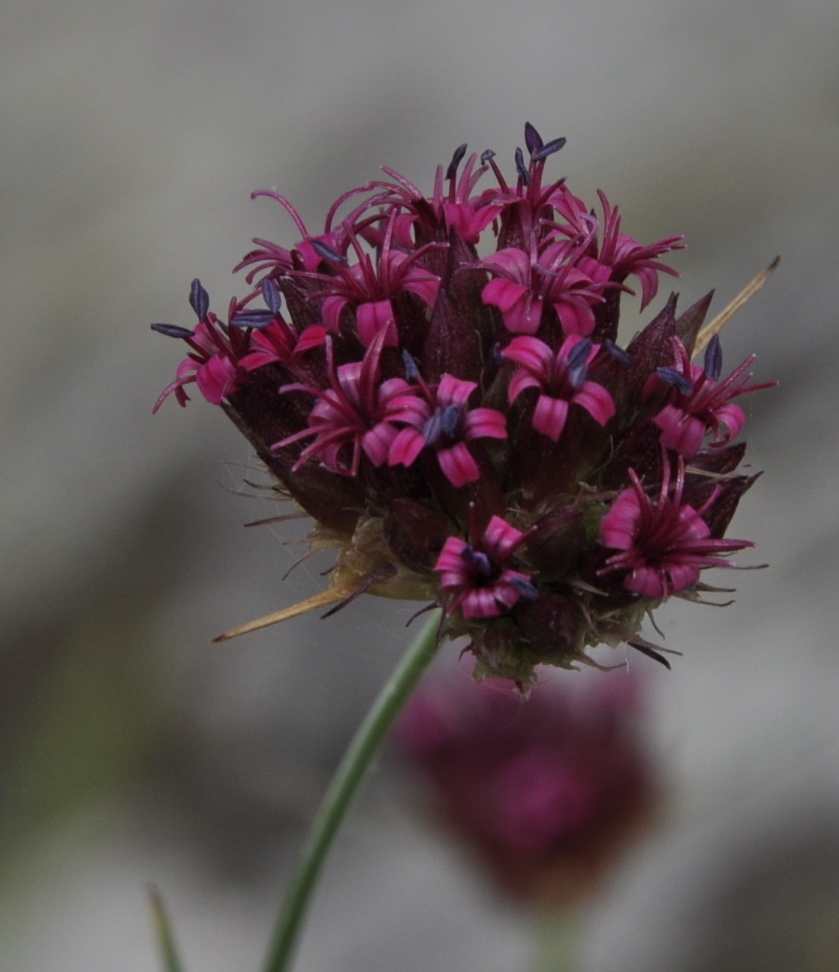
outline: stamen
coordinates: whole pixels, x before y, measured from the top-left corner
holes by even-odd
[[[468,146],[467,143],[462,143],[455,151],[446,172],[446,176],[445,177],[447,181],[456,179],[457,169],[465,154]]]
[[[515,149],[515,160],[516,168],[522,181],[523,186],[527,187],[529,185],[530,179],[529,173],[524,164],[523,153],[520,147]]]

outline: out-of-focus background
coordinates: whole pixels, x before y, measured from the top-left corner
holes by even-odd
[[[0,13],[0,293],[2,297],[0,595],[0,968],[16,972],[146,972],[157,967],[145,897],[150,882],[165,894],[190,970],[256,969],[305,823],[352,730],[404,646],[411,607],[364,599],[329,621],[302,619],[231,644],[210,645],[212,635],[318,590],[326,561],[312,561],[282,579],[303,548],[287,545],[305,529],[242,529],[272,507],[239,496],[252,456],[220,411],[197,399],[183,412],[171,401],[153,418],[150,405],[174,373],[181,348],[148,330],[152,320],[192,326],[188,282],[199,274],[218,308],[244,286],[228,275],[255,235],[292,245],[297,231],[278,208],[248,192],[276,185],[316,228],[333,198],[389,164],[424,188],[459,143],[496,150],[508,172],[526,120],[569,145],[548,166],[586,200],[601,186],[623,210],[626,231],[644,242],[683,232],[690,247],[675,257],[685,306],[716,286],[718,309],[779,252],[780,271],[728,327],[724,344],[729,368],[756,350],[758,379],[779,378],[780,388],[748,397],[750,462],[767,473],[745,499],[730,533],[757,541],[768,571],[737,573],[738,603],[724,612],[677,602],[660,616],[669,647],[685,653],[655,684],[650,728],[674,786],[669,816],[622,864],[587,919],[584,967],[606,972],[839,968],[839,656],[836,378],[839,228],[839,8],[832,0],[410,0],[145,0],[6,0]],[[330,863],[298,961],[301,972],[452,969],[509,972],[531,960],[532,920],[497,897],[467,860],[411,813],[382,771],[374,776]]]

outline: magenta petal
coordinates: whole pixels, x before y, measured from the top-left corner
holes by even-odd
[[[489,522],[484,533],[483,542],[486,551],[498,560],[503,561],[512,553],[521,541],[523,534],[497,515],[493,515]]]
[[[501,278],[496,278],[489,282],[482,291],[482,299],[483,303],[496,305],[504,314],[509,311],[528,293],[527,288],[520,284]]]
[[[465,381],[455,378],[448,374],[442,376],[437,391],[438,406],[445,407],[450,405],[465,406],[473,391],[478,387],[476,382]]]
[[[552,368],[555,356],[553,350],[540,339],[528,336],[513,338],[507,347],[503,349],[502,355],[505,359],[513,362],[530,371],[534,374],[544,375],[549,374]],[[566,358],[572,349],[573,345],[568,348]]]
[[[694,584],[699,580],[700,572],[698,567],[692,564],[674,564],[670,563],[667,568],[667,573],[671,583],[671,594],[687,588]]]
[[[303,330],[298,339],[295,349],[295,353],[301,354],[315,347],[321,346],[325,343],[325,339],[328,329],[322,325],[311,325]]]
[[[546,395],[540,395],[533,415],[532,424],[537,431],[557,441],[561,435],[566,422],[569,403],[563,399],[552,398]]]
[[[476,408],[467,413],[464,422],[465,429],[464,436],[466,440],[485,437],[501,439],[507,438],[506,418],[502,413],[490,408]]]
[[[380,422],[362,436],[362,447],[374,466],[381,467],[389,458],[389,450],[397,435],[396,428],[388,422]]]
[[[441,586],[445,589],[464,585],[468,580],[468,574],[465,561],[461,554],[468,545],[459,537],[448,537],[433,569],[442,573]]]
[[[228,358],[221,355],[215,355],[197,370],[195,377],[196,383],[206,400],[214,404],[220,404],[223,399],[233,386],[236,372],[236,366]]]
[[[411,466],[425,447],[425,439],[421,432],[414,428],[408,427],[400,430],[390,445],[388,460],[389,465],[403,464],[407,467]]]
[[[672,405],[667,405],[657,415],[652,418],[652,422],[662,430],[661,441],[665,447],[679,453],[684,459],[690,459],[701,449],[706,431],[706,423],[698,418],[690,415]]]
[[[646,566],[635,568],[624,580],[624,585],[627,589],[647,597],[661,599],[666,596],[665,586],[657,570]]]
[[[578,392],[573,396],[572,401],[587,410],[594,420],[602,426],[615,415],[616,410],[614,402],[609,392],[602,386],[594,382],[586,381]]]
[[[341,314],[345,306],[349,303],[348,298],[341,296],[331,296],[324,299],[321,311],[322,318],[329,330],[335,333],[339,333],[340,329],[340,322]]]
[[[487,588],[475,588],[467,592],[461,603],[461,609],[464,616],[473,619],[494,617],[502,614],[502,608],[498,605],[491,589]]]
[[[457,488],[480,479],[480,472],[478,466],[465,444],[461,442],[450,448],[442,450],[437,453],[438,461],[443,472],[452,484]]]
[[[356,309],[356,319],[359,338],[365,347],[369,346],[380,331],[386,331],[383,346],[392,347],[398,347],[398,339],[393,309],[390,299],[384,301],[360,303]]]
[[[526,252],[516,247],[507,247],[485,258],[480,264],[491,271],[497,271],[514,281],[524,282],[530,279],[530,257]]]
[[[641,512],[638,500],[633,490],[625,490],[617,498],[609,511],[601,522],[599,533],[599,541],[604,547],[622,550],[627,550],[632,547],[638,528]]]
[[[519,368],[514,374],[510,382],[508,389],[508,400],[511,404],[516,401],[520,394],[525,390],[533,387],[542,389],[542,382],[529,372],[523,368]]]
[[[535,334],[540,327],[543,308],[543,301],[541,297],[533,296],[526,292],[521,298],[505,312],[501,312],[505,327],[511,332],[518,334]]]
[[[558,315],[564,334],[571,335],[587,336],[594,330],[595,320],[591,307],[585,304],[579,304],[562,301],[554,305]]]
[[[730,403],[728,403],[715,410],[715,417],[718,423],[727,427],[727,434],[717,441],[725,442],[738,436],[745,424],[746,418],[744,411],[740,406]]]

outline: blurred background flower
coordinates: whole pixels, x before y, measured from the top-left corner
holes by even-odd
[[[475,684],[469,673],[471,663],[463,659],[456,668],[427,679],[408,702],[395,728],[396,749],[408,771],[424,784],[417,796],[453,835],[468,844],[488,868],[497,884],[514,898],[542,910],[579,906],[593,893],[628,842],[650,818],[664,791],[663,775],[643,737],[643,704],[639,680],[625,672],[604,678],[601,673],[588,673],[573,680],[551,671],[523,697],[513,683],[491,678]]]
[[[299,234],[269,201],[248,202],[251,189],[274,185],[319,226],[326,201],[390,165],[428,191],[434,166],[464,141],[478,150],[520,144],[522,122],[568,137],[560,168],[586,200],[601,186],[621,204],[625,231],[639,240],[684,233],[689,248],[675,256],[683,307],[716,286],[715,312],[779,252],[785,258],[776,276],[726,329],[727,361],[758,353],[759,374],[782,381],[772,394],[745,397],[752,467],[766,470],[730,531],[754,540],[770,571],[738,574],[738,603],[725,612],[679,603],[659,616],[668,647],[683,653],[652,698],[652,732],[671,757],[678,795],[672,821],[627,856],[591,917],[584,955],[592,970],[823,969],[839,965],[839,752],[835,484],[839,451],[832,422],[839,242],[838,11],[834,3],[752,0],[469,3],[464,0],[311,0],[307,3],[81,0],[7,0],[0,15],[1,202],[0,277],[4,302],[2,373],[0,781],[0,966],[25,972],[147,970],[156,963],[143,887],[151,880],[163,889],[191,970],[257,967],[299,836],[346,740],[401,650],[411,607],[361,601],[328,621],[299,619],[232,645],[208,646],[213,634],[320,590],[327,561],[309,560],[285,581],[306,522],[242,530],[241,523],[276,514],[275,505],[235,497],[252,473],[250,450],[214,410],[196,408],[153,419],[150,406],[171,374],[171,348],[147,329],[150,321],[184,322],[186,282],[199,275],[211,293],[245,292],[227,274],[255,235],[291,245]],[[300,970],[410,969],[510,970],[529,955],[529,922],[480,890],[480,875],[454,859],[386,797],[375,776],[330,865],[299,960]]]

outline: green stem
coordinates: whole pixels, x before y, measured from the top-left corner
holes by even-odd
[[[149,899],[164,972],[183,972],[183,967],[178,952],[169,918],[161,895],[156,887],[149,887]]]
[[[409,697],[436,653],[440,623],[439,611],[435,610],[432,618],[409,648],[395,671],[380,693],[355,735],[333,778],[310,830],[297,870],[285,901],[264,968],[265,972],[285,972],[292,959],[307,907],[329,848],[366,773],[400,710]]]

